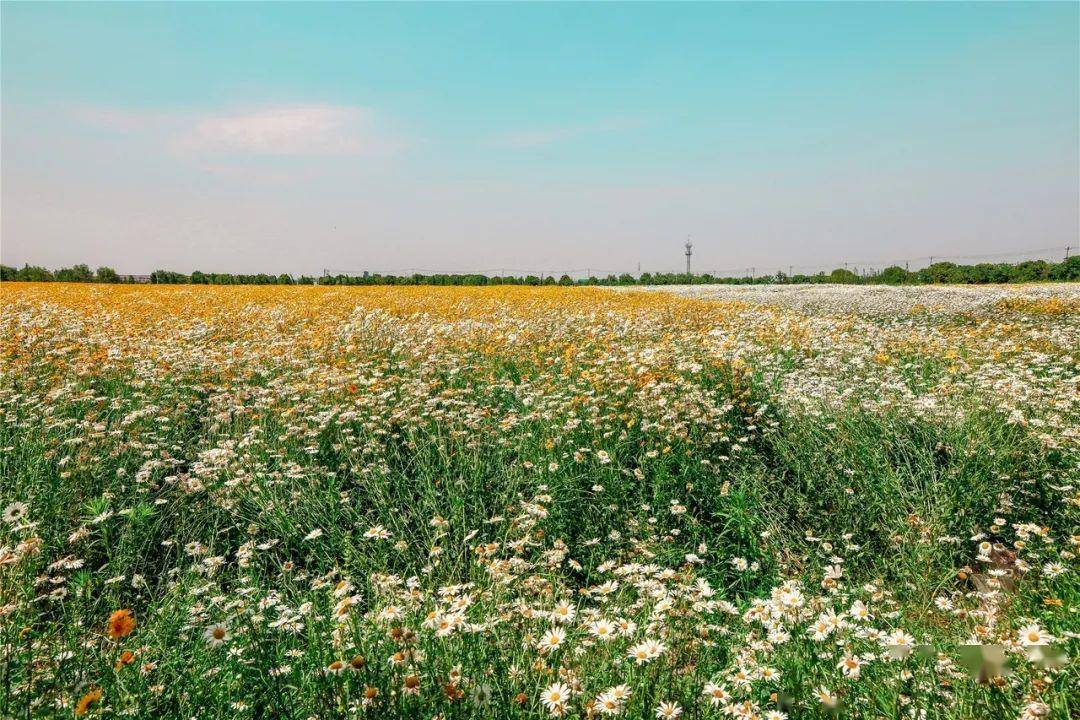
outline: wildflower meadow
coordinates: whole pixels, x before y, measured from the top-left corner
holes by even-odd
[[[1080,288],[1068,285],[898,288],[777,286],[658,292],[571,287],[160,286],[3,283],[0,306],[0,718],[499,718],[974,719],[1065,720],[1080,716],[1080,387]]]

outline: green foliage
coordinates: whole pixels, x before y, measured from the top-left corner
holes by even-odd
[[[56,271],[55,276],[55,280],[59,282],[94,282],[95,278],[94,274],[86,264],[80,264],[67,268],[62,268]]]
[[[119,283],[121,280],[118,274],[112,267],[102,266],[97,268],[94,279],[95,282],[104,283]]]
[[[891,266],[884,269],[878,276],[881,282],[885,284],[896,285],[902,284],[908,281],[909,273],[903,268],[896,266]]]
[[[828,282],[840,284],[855,284],[859,282],[859,276],[850,270],[838,268],[832,271],[829,276]]]
[[[719,277],[710,274],[662,273],[645,272],[636,277],[628,273],[603,277],[592,276],[576,280],[565,274],[559,276],[488,276],[480,274],[444,274],[397,276],[368,273],[360,275],[324,275],[317,279],[307,276],[254,274],[205,273],[197,270],[188,275],[166,270],[157,270],[151,274],[149,282],[163,284],[265,285],[311,284],[357,286],[381,285],[452,286],[520,285],[603,286],[698,284],[810,284],[824,283],[847,284],[976,284],[1080,281],[1080,256],[1075,255],[1058,263],[1039,260],[1016,263],[960,265],[942,261],[912,272],[898,266],[890,266],[878,272],[871,271],[860,274],[844,268],[814,275],[778,273],[774,275]],[[121,282],[121,278],[111,268],[101,267],[96,275],[84,264],[51,272],[44,268],[28,265],[19,271],[7,266],[0,267],[0,281]]]

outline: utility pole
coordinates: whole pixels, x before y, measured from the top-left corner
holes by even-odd
[[[1066,246],[1065,251],[1065,255],[1064,259],[1067,261],[1069,259],[1070,255],[1071,246]]]
[[[686,269],[686,274],[689,275],[691,274],[691,268],[692,244],[688,235],[685,245]]]

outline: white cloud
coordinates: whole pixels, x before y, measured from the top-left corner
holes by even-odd
[[[198,118],[192,130],[178,139],[177,147],[211,152],[246,153],[261,155],[311,156],[356,155],[387,150],[385,142],[377,139],[371,129],[366,112],[358,108],[323,105],[278,107],[237,114],[217,114]]]
[[[322,156],[387,155],[398,149],[399,143],[383,135],[375,128],[372,113],[364,108],[324,104],[270,106],[256,109],[214,112],[176,112],[132,110],[106,107],[79,107],[75,116],[89,124],[108,130],[129,134],[141,134],[158,138],[166,148],[180,155],[212,156],[233,155],[269,156]]]

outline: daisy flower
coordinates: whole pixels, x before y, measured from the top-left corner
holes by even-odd
[[[541,653],[547,653],[556,650],[561,645],[565,638],[565,630],[559,627],[551,627],[543,636],[538,643],[538,648]]]
[[[637,665],[643,665],[661,655],[666,648],[662,643],[651,640],[645,640],[631,647],[628,651],[628,656],[633,659]]]
[[[838,702],[837,696],[830,690],[824,686],[820,686],[816,689],[815,694],[821,704],[827,708],[835,708]]]
[[[382,526],[380,525],[374,525],[364,532],[364,537],[370,539],[386,540],[391,538],[391,533]]]
[[[862,662],[858,657],[851,655],[845,655],[838,664],[838,668],[842,671],[845,676],[852,679],[858,679],[861,671]]]
[[[729,700],[731,696],[724,686],[716,684],[712,682],[708,682],[704,687],[703,693],[708,699],[710,703],[713,707],[719,707]]]
[[[601,619],[589,624],[588,629],[591,635],[601,640],[606,641],[610,640],[616,635],[616,627],[610,622],[604,619]]]
[[[1054,641],[1054,637],[1045,632],[1037,623],[1033,623],[1026,626],[1020,630],[1018,634],[1020,642],[1025,646],[1048,645]]]
[[[210,646],[215,647],[222,645],[230,639],[230,635],[227,630],[224,624],[217,623],[207,627],[203,634],[204,639]]]
[[[564,601],[557,604],[552,612],[552,617],[556,622],[563,623],[568,623],[572,621],[576,614],[576,607],[568,602]]]
[[[28,512],[28,506],[22,502],[16,501],[9,504],[4,510],[2,516],[3,521],[10,525],[17,525]]]
[[[661,702],[656,709],[655,716],[660,720],[674,720],[682,715],[683,711],[682,707],[677,702]]]
[[[622,703],[609,692],[604,692],[597,696],[595,703],[595,707],[601,714],[614,716],[620,713],[622,709]]]
[[[570,689],[565,683],[553,683],[543,690],[541,694],[541,701],[552,715],[561,716],[565,711],[570,698]]]

